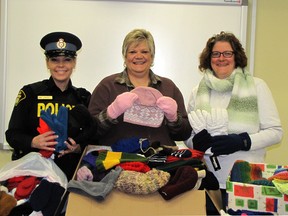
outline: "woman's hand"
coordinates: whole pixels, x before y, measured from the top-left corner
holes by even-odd
[[[67,148],[67,149],[60,151],[58,157],[61,157],[66,154],[73,153],[81,153],[81,146],[74,141],[76,140],[71,139],[73,138],[68,137],[69,142],[65,141],[64,143],[66,144]]]
[[[56,146],[58,142],[55,140],[58,138],[58,134],[57,136],[54,131],[50,131],[43,133],[34,137],[32,140],[31,147],[34,148],[50,151],[55,151],[55,144]]]

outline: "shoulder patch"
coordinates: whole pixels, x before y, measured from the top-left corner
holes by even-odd
[[[16,99],[14,107],[15,106],[17,106],[20,102],[26,98],[26,95],[24,91],[22,90],[20,90],[18,94]]]

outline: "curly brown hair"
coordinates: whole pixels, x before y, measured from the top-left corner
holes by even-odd
[[[232,33],[221,31],[221,32],[208,39],[206,46],[203,50],[199,57],[200,62],[199,67],[198,65],[199,70],[203,72],[204,70],[208,69],[212,70],[211,63],[211,56],[212,50],[216,42],[220,41],[229,42],[233,50],[235,57],[235,68],[239,67],[243,68],[247,66],[247,57],[244,49],[238,38]]]

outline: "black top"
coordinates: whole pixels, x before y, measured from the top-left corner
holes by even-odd
[[[90,99],[91,93],[83,88],[77,88],[73,86],[71,80],[70,81],[67,90],[62,92],[55,84],[51,76],[48,81],[48,79],[38,82],[32,84],[26,85],[19,91],[6,134],[6,139],[10,146],[16,150],[19,150],[24,153],[24,155],[32,151],[39,151],[36,149],[31,148],[31,143],[33,138],[39,134],[37,128],[39,125],[39,119],[41,110],[51,109],[51,113],[57,113],[60,106],[65,106],[70,110],[78,104],[82,104],[87,107]]]

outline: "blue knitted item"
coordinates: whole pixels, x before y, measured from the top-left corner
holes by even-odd
[[[288,169],[286,168],[279,168],[274,171],[274,175],[276,175],[276,174],[284,171],[288,171]]]
[[[93,155],[93,152],[91,152],[87,154],[83,157],[82,161],[87,163],[93,167],[96,167],[95,160],[96,162],[97,157],[94,153]]]
[[[137,137],[131,137],[133,138],[122,139],[111,145],[112,151],[117,152],[133,153],[137,153],[141,152],[141,149],[144,150],[148,149],[149,145],[150,145],[148,140],[146,139],[141,139]]]
[[[40,119],[41,117],[55,133],[59,137],[55,140],[58,142],[55,149],[56,152],[59,152],[63,150],[67,149],[67,147],[65,143],[63,143],[67,140],[68,136],[68,110],[66,107],[62,106],[60,106],[57,116],[55,114],[51,114],[51,109],[49,108],[45,111],[43,110],[42,109]]]
[[[248,161],[237,160],[234,164],[231,171],[230,176],[230,181],[236,182],[247,183],[251,181],[251,177],[250,173],[251,171],[251,167]]]

